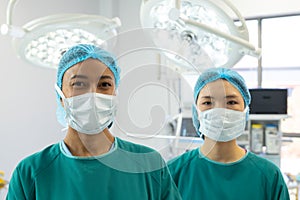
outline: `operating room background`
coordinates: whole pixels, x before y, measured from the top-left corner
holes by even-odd
[[[63,139],[64,135],[61,131],[61,127],[56,120],[56,106],[54,86],[56,71],[52,69],[40,68],[17,58],[16,54],[11,44],[11,38],[6,36],[0,36],[0,55],[2,68],[0,82],[1,87],[0,110],[0,169],[6,173],[5,179],[9,179],[14,168],[21,159],[51,144]],[[118,114],[116,121],[115,134],[123,138],[155,146],[159,148],[165,148],[165,143],[161,144],[146,138],[140,139],[129,137],[124,133],[117,132],[118,128],[124,131],[129,130],[133,132],[136,130],[140,131],[145,127],[145,134],[151,133],[151,128],[164,125],[160,121],[168,120],[170,116],[175,116],[179,109],[179,103],[188,104],[192,102],[192,87],[183,79],[180,74],[169,68],[161,67],[161,63],[166,64],[156,51],[145,50],[123,55],[120,59],[120,64],[122,71],[121,86],[119,90],[120,98],[120,108],[122,112]],[[140,23],[139,12],[141,0],[65,0],[61,1],[55,0],[40,2],[36,0],[18,1],[13,16],[13,23],[20,26],[35,18],[58,13],[77,13],[98,14],[108,17],[120,17],[122,25],[119,31],[125,35],[130,34],[117,43],[116,50],[125,49],[133,43],[140,43],[144,46],[144,42],[133,37],[139,33]],[[266,0],[231,0],[245,17],[293,13],[300,11],[300,0],[275,0],[271,2]],[[0,24],[4,23],[8,0],[0,0]],[[129,125],[132,119],[139,128]],[[165,127],[161,130],[171,131]],[[127,109],[132,108],[129,115]]]

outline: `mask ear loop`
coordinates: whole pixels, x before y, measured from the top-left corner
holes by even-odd
[[[65,99],[65,97],[61,89],[59,88],[57,84],[54,85],[54,86],[56,90],[56,91],[60,96],[62,99]]]
[[[68,129],[68,126],[63,128],[62,127],[61,132],[66,133]]]
[[[65,99],[65,97],[62,91],[58,86],[56,83],[54,86],[56,91],[62,99]],[[68,129],[68,126],[67,126],[63,128],[62,127],[61,132],[65,133]]]
[[[246,122],[247,122],[249,118],[249,114],[250,110],[249,106],[245,106],[247,107],[245,108],[244,113],[246,113]]]

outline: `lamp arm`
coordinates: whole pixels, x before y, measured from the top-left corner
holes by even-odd
[[[20,27],[19,27],[12,25],[12,18],[13,10],[17,1],[18,0],[10,0],[8,3],[7,9],[6,12],[6,24],[2,24],[0,28],[0,33],[3,35],[9,35],[14,37],[19,38],[23,37],[25,34],[25,30],[24,30]]]
[[[17,0],[10,0],[7,7],[6,14],[6,24],[8,25],[12,25],[12,16],[13,10],[15,6],[15,5],[17,2]]]
[[[181,0],[175,0],[175,8],[179,10],[180,10],[181,6]]]
[[[228,0],[223,0],[227,5],[236,15],[241,22],[242,23],[242,27],[246,30],[248,31],[247,28],[246,23],[244,18],[236,7]]]
[[[213,34],[217,35],[230,41],[240,45],[244,47],[247,51],[241,52],[255,57],[260,57],[261,53],[261,51],[262,50],[258,49],[247,41],[238,37],[231,35],[228,34],[213,28],[205,24],[191,20],[180,17],[180,19],[184,21],[186,23],[204,30]]]

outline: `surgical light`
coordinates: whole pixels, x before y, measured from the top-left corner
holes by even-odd
[[[249,39],[248,30],[244,19],[236,8],[227,0],[143,0],[140,11],[142,27],[153,29],[150,32],[155,45],[162,49],[169,59],[174,61],[187,71],[201,71],[210,67],[232,67],[245,55],[249,55],[259,57],[261,53],[260,49],[249,43]]]
[[[12,37],[13,46],[21,58],[33,64],[45,67],[56,68],[63,52],[71,46],[81,43],[91,43],[100,46],[104,48],[108,46],[108,41],[112,42],[115,40],[108,40],[111,38],[117,35],[117,28],[122,24],[118,18],[109,19],[98,15],[76,14],[60,14],[48,16],[33,20],[21,27],[13,26],[11,18],[12,20],[13,9],[17,1],[18,0],[10,0],[7,9],[7,15],[6,24],[1,25],[1,33],[4,35],[8,35]]]

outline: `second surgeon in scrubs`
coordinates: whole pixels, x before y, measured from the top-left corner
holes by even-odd
[[[113,121],[117,104],[115,91],[119,83],[120,71],[115,59],[111,54],[93,45],[82,44],[73,47],[64,54],[59,64],[56,87],[58,107],[58,119],[63,124],[67,124],[68,129],[64,140],[49,146],[41,151],[30,156],[21,161],[15,169],[10,182],[7,200],[32,200],[36,199],[45,200],[143,200],[177,200],[181,199],[177,189],[161,156],[157,152],[150,148],[129,142],[113,136],[109,129]]]
[[[172,160],[168,164],[169,168],[175,182],[184,200],[272,200],[289,200],[289,194],[281,173],[279,168],[269,161],[252,153],[247,150],[242,148],[237,144],[236,140],[244,131],[249,111],[249,106],[251,99],[249,91],[243,78],[236,72],[232,70],[223,68],[213,68],[202,73],[199,77],[194,90],[194,95],[193,120],[196,130],[199,135],[203,134],[205,138],[204,143],[201,147],[190,151]]]

